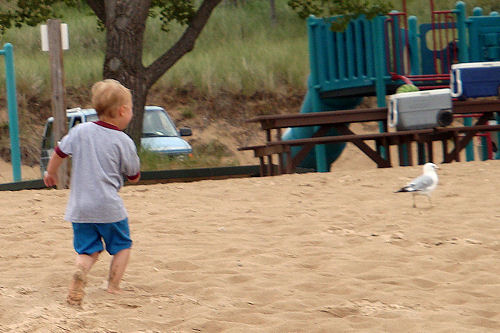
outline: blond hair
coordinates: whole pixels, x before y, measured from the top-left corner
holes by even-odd
[[[131,102],[132,96],[130,90],[125,87],[118,81],[111,79],[105,79],[105,80],[97,82],[92,86],[91,93],[91,100],[93,108],[96,110],[98,116],[105,115],[111,117],[116,117],[116,112],[121,106]]]

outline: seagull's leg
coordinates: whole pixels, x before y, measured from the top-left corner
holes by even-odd
[[[416,197],[415,193],[412,193],[413,201],[413,208],[416,208],[416,202],[415,197]]]
[[[426,195],[428,199],[429,203],[431,207],[433,206],[430,195]]]

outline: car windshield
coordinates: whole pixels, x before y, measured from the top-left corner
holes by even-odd
[[[143,128],[143,137],[166,136],[170,137],[174,136],[178,136],[175,126],[171,121],[164,111],[160,110],[149,110],[144,113]]]
[[[164,111],[160,110],[149,110],[144,112],[143,129],[143,137],[171,136],[178,136],[175,126],[167,116]],[[87,116],[87,121],[99,121],[97,114],[91,114]]]

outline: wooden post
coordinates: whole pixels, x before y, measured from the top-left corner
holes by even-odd
[[[47,25],[49,52],[51,75],[52,94],[51,98],[52,112],[54,119],[53,128],[54,142],[55,146],[67,132],[67,121],[64,97],[65,96],[64,81],[63,54],[61,36],[61,25],[60,20],[54,19],[48,19]],[[68,163],[66,159],[60,167],[58,174],[58,189],[64,189],[69,187],[69,182]]]

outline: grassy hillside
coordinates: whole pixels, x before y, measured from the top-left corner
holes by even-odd
[[[273,90],[291,85],[296,87],[303,86],[307,70],[307,42],[304,22],[291,11],[284,0],[277,1],[279,22],[278,26],[272,26],[269,17],[269,10],[267,1],[248,1],[247,5],[238,7],[228,4],[222,4],[215,11],[209,23],[198,40],[195,49],[178,62],[157,84],[164,87],[193,87],[204,93],[213,94],[220,90],[251,93],[258,90]],[[104,32],[98,31],[95,18],[88,9],[67,9],[64,21],[69,24],[70,38],[70,49],[64,52],[64,60],[66,85],[72,87],[84,87],[101,78],[104,53]],[[49,78],[48,55],[40,50],[40,28],[24,27],[20,29],[12,29],[2,38],[1,43],[9,42],[14,45],[15,51],[18,89],[28,94],[49,94]],[[161,32],[159,18],[148,20],[144,52],[144,62],[146,66],[163,53],[175,42],[183,31],[181,27],[175,25],[169,34]]]
[[[225,1],[216,9],[198,41],[194,50],[179,61],[157,84],[161,87],[191,87],[205,94],[213,95],[222,90],[227,92],[251,94],[257,91],[285,91],[290,88],[303,88],[308,72],[307,38],[305,24],[287,5],[287,0],[276,0],[277,8],[278,24],[273,26],[269,18],[269,0],[246,0],[245,5],[235,6],[230,1]],[[77,9],[65,9],[64,22],[69,24],[70,38],[70,50],[64,52],[64,62],[67,86],[76,88],[87,87],[93,82],[101,78],[104,47],[104,33],[97,29],[96,20],[89,9],[84,7]],[[14,45],[18,90],[27,95],[50,96],[48,55],[40,50],[40,36],[39,27],[24,27],[8,31],[6,35],[1,37],[1,45],[8,41]],[[158,17],[148,20],[144,54],[144,64],[148,65],[159,55],[165,52],[177,39],[183,31],[181,27],[174,26],[171,32],[167,34],[161,31]],[[430,2],[425,0],[407,0],[407,7],[410,14],[418,16],[420,22],[429,22]],[[489,0],[466,1],[469,12],[474,6],[483,5],[488,11],[500,6],[497,1]],[[434,0],[436,9],[454,9],[455,0]],[[394,9],[402,10],[402,0],[393,0]],[[0,88],[4,85],[3,70],[0,74]]]

